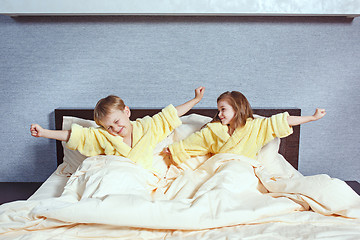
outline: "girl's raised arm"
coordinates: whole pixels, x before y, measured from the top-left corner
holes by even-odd
[[[205,91],[205,87],[199,87],[195,89],[195,97],[192,99],[186,102],[185,103],[175,107],[177,109],[178,115],[179,117],[183,115],[187,112],[199,102],[203,97]]]
[[[317,108],[314,114],[315,115],[309,116],[289,116],[287,120],[288,120],[288,124],[291,126],[294,126],[309,122],[318,120],[325,116],[326,114],[326,113],[325,109],[323,109]]]

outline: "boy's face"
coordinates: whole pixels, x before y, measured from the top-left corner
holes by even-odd
[[[129,119],[130,115],[130,109],[126,106],[124,110],[121,110],[115,109],[112,111],[102,119],[102,125],[111,135],[116,136],[120,136],[124,138],[132,135],[132,126]]]

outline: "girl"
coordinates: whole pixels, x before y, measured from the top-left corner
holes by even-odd
[[[206,127],[183,140],[169,146],[164,153],[170,153],[175,163],[179,164],[192,157],[209,153],[215,154],[220,153],[234,153],[255,159],[258,152],[263,146],[276,137],[282,138],[292,134],[292,126],[299,125],[308,122],[317,120],[323,117],[326,113],[324,109],[316,109],[315,115],[309,116],[290,116],[287,112],[275,115],[269,118],[254,118],[252,109],[246,97],[242,93],[235,91],[222,93],[218,98],[217,103],[218,113],[212,121],[206,125]]]
[[[181,120],[178,118],[187,112],[203,98],[205,87],[200,87],[195,90],[195,97],[183,104],[176,107],[169,105],[160,112],[152,117],[148,116],[134,121],[130,121],[131,110],[125,105],[121,98],[111,95],[98,101],[94,111],[94,120],[101,128],[85,128],[75,124],[72,125],[71,130],[53,130],[43,129],[39,124],[32,124],[30,130],[32,136],[49,138],[67,142],[65,146],[73,150],[77,150],[84,155],[89,157],[99,155],[114,155],[126,157],[148,169],[152,169],[152,161],[153,151],[157,143],[161,141],[169,135],[173,129],[181,125]]]

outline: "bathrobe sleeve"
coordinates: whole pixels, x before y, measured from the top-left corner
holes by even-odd
[[[169,105],[160,112],[154,115],[151,119],[151,129],[153,137],[153,143],[156,144],[166,138],[174,129],[182,124],[182,123],[177,113],[176,109],[173,105]]]
[[[115,155],[115,149],[111,143],[116,141],[115,136],[110,135],[107,131],[100,128],[86,128],[76,124],[72,124],[70,137],[67,143],[66,142],[66,147],[72,150],[78,150],[82,154],[86,156],[94,156],[103,154],[110,155]]]
[[[272,116],[268,118],[259,118],[254,121],[252,132],[257,134],[257,143],[261,144],[262,146],[266,144],[276,137],[281,138],[287,137],[288,136],[293,133],[293,130],[291,126],[289,126],[287,119],[289,115],[288,111],[283,113],[277,114]]]
[[[173,160],[178,164],[179,164],[190,158],[194,156],[206,155],[208,153],[212,153],[215,142],[216,137],[212,131],[207,127],[206,127],[199,131],[194,133],[189,136],[182,141],[176,142],[171,145],[169,145],[169,149],[172,155]]]

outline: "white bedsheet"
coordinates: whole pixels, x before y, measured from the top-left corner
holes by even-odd
[[[43,199],[50,198],[60,197],[69,178],[70,177],[66,176],[59,175],[55,172],[50,175],[50,176],[40,187],[32,196],[30,196],[28,200],[39,200]]]

